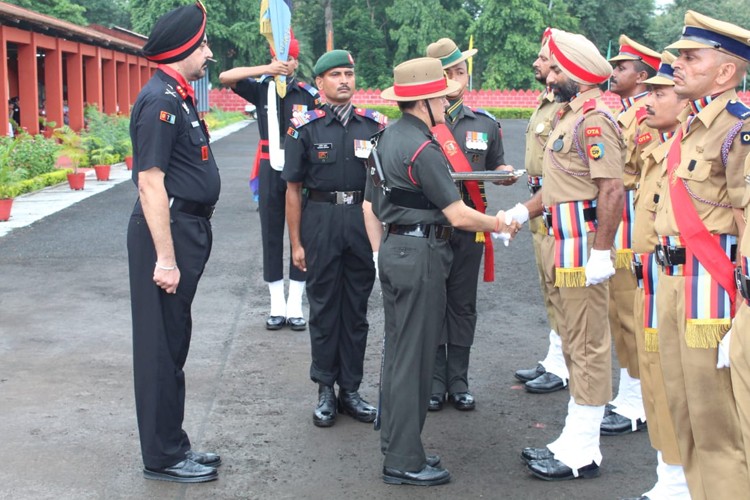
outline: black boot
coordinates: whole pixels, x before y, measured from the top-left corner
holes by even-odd
[[[376,417],[377,409],[362,398],[357,391],[350,391],[340,388],[338,400],[338,409],[340,413],[349,415],[361,422],[369,423],[374,421]]]
[[[315,426],[322,427],[331,427],[335,422],[337,413],[336,404],[336,397],[334,389],[332,386],[327,386],[323,384],[319,384],[319,397],[318,404],[313,415],[313,422]]]

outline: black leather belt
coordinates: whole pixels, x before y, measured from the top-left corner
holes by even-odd
[[[362,203],[364,199],[364,195],[363,191],[321,191],[308,189],[307,194],[309,200],[317,202],[326,202],[339,205],[353,205]]]
[[[531,194],[533,195],[537,193],[542,187],[543,186],[535,186],[529,185],[528,187]]]
[[[744,274],[741,267],[735,267],[735,281],[737,288],[739,292],[745,300],[750,300],[750,277]]]
[[[637,280],[643,280],[643,264],[640,262],[633,261],[631,264],[631,269],[633,273]]]
[[[655,257],[658,264],[665,267],[667,266],[684,265],[686,261],[685,247],[657,245],[655,247]]]
[[[425,238],[429,237],[432,232],[436,237],[434,238],[446,240],[450,239],[453,233],[453,228],[454,227],[436,224],[415,224],[407,225],[389,224],[388,231],[389,233],[407,236]]]
[[[584,222],[596,221],[596,207],[589,207],[583,209]],[[542,215],[545,226],[548,230],[552,227],[552,213],[545,210]]]
[[[214,213],[215,206],[207,205],[181,199],[177,198],[170,198],[170,209],[189,214],[194,216],[203,217],[210,220]]]

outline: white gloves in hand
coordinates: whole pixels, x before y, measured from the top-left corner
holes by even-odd
[[[730,368],[730,359],[729,354],[732,331],[731,328],[724,336],[720,342],[718,346],[717,369],[726,368]]]
[[[529,220],[529,212],[526,206],[518,202],[512,209],[505,211],[505,224],[508,225],[515,219],[520,225],[522,225]],[[493,238],[503,240],[504,246],[508,247],[511,239],[511,235],[505,232],[501,233],[496,233],[492,233]]]
[[[374,250],[373,255],[373,260],[376,273],[376,280],[379,280],[379,273],[378,264],[379,252]]]
[[[585,268],[586,286],[597,285],[604,282],[616,273],[610,257],[612,251],[608,250],[597,250],[592,248],[588,261]]]

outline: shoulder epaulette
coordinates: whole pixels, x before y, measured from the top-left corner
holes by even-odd
[[[319,109],[315,109],[293,118],[292,117],[290,121],[292,125],[296,128],[303,126],[325,116],[326,115],[325,111]]]
[[[491,113],[486,110],[479,108],[471,108],[474,113],[480,114],[486,116],[490,118],[494,121],[498,121],[497,120]]]
[[[646,118],[648,114],[647,112],[647,108],[645,106],[636,110],[636,119],[638,124],[640,124]]]
[[[747,106],[742,102],[738,100],[732,100],[727,103],[726,108],[727,111],[734,116],[743,120],[750,118],[750,107]]]
[[[357,115],[370,119],[385,127],[388,122],[387,116],[375,110],[363,108],[355,108],[354,111]]]
[[[585,114],[596,109],[597,105],[597,103],[595,99],[590,99],[586,101],[585,101],[582,108],[583,113]]]
[[[311,85],[301,81],[297,81],[298,87],[304,90],[310,94],[313,98],[315,107],[321,107],[323,103],[319,92],[316,88]]]

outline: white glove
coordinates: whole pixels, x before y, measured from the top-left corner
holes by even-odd
[[[587,263],[585,268],[586,286],[597,285],[604,282],[616,273],[610,257],[612,251],[608,250],[600,250],[592,249]]]
[[[379,280],[379,273],[378,264],[379,252],[374,250],[373,255],[373,260],[376,273],[376,280]]]
[[[730,358],[729,356],[732,331],[731,328],[724,336],[719,343],[718,347],[717,366],[716,364],[717,369],[730,368]]]
[[[511,220],[515,220],[522,225],[529,220],[529,212],[526,206],[518,202],[512,209],[506,211],[506,223],[510,223]]]
[[[508,247],[511,239],[510,233],[504,232],[492,232],[491,234],[494,239],[502,240],[505,247]],[[512,216],[509,212],[511,211],[505,211],[505,224],[507,225],[511,224],[512,220]],[[503,211],[499,211],[497,215],[498,215]]]

